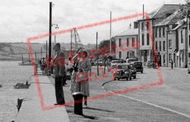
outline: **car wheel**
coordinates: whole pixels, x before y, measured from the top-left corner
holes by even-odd
[[[118,82],[120,79],[121,78],[117,78]]]
[[[140,72],[143,73],[143,71]]]
[[[125,79],[128,81],[128,78]]]
[[[135,79],[136,79],[136,76],[132,77]]]

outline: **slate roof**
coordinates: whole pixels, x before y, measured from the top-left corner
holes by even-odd
[[[180,4],[163,4],[161,7],[151,14],[151,18],[162,18],[166,16],[166,14],[172,14],[172,13],[180,8]]]
[[[184,12],[182,8],[179,8],[179,9],[175,11],[172,15],[168,16],[168,17],[157,24],[154,26],[159,26],[170,25],[175,24],[179,21],[185,18],[185,10]]]
[[[127,36],[138,35],[138,29],[129,29],[127,30],[126,30],[116,35],[115,37]]]
[[[150,13],[149,14],[150,18],[153,19],[157,19],[157,20],[159,23],[162,19],[167,17],[180,8],[180,4],[163,4],[162,6],[158,8],[154,11]],[[144,21],[142,20],[144,19],[140,20],[138,21]]]

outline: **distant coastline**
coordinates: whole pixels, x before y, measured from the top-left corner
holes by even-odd
[[[21,59],[12,58],[6,57],[8,58],[1,58],[0,56],[0,61],[21,61]]]

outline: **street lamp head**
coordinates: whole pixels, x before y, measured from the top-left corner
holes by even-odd
[[[52,24],[52,27],[55,26],[55,29],[59,29],[59,28],[58,24]]]
[[[59,29],[59,28],[58,24],[55,28],[55,29]]]

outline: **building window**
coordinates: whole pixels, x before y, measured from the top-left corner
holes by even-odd
[[[159,37],[161,37],[161,27],[159,27]]]
[[[156,40],[156,44],[155,47],[156,45],[156,50],[158,50],[158,43],[157,45],[158,42]]]
[[[163,62],[165,65],[165,53],[163,56]]]
[[[189,36],[189,49],[190,47],[190,34]]]
[[[142,45],[144,45],[144,34],[142,34]]]
[[[163,26],[163,37],[165,37],[165,28]]]
[[[171,50],[172,46],[172,40],[170,38],[169,43],[169,47]]]
[[[159,49],[161,52],[161,41],[159,41]]]
[[[157,37],[157,27],[155,27],[155,37]]]
[[[183,43],[183,31],[181,29],[181,43]]]
[[[127,47],[129,47],[129,38],[127,38]]]
[[[141,30],[144,30],[144,22],[141,22]]]
[[[169,55],[169,61],[171,61],[172,57],[171,52]]]
[[[147,45],[149,45],[149,34],[147,32]]]
[[[121,47],[121,38],[119,38],[119,47]]]
[[[135,38],[132,38],[132,47],[135,47]]]
[[[165,41],[163,41],[163,51],[165,51]]]
[[[122,55],[121,51],[119,51],[119,57],[121,60]]]
[[[127,52],[127,57],[125,58],[129,58],[129,52]]]
[[[190,52],[189,54],[189,59],[190,57]]]

